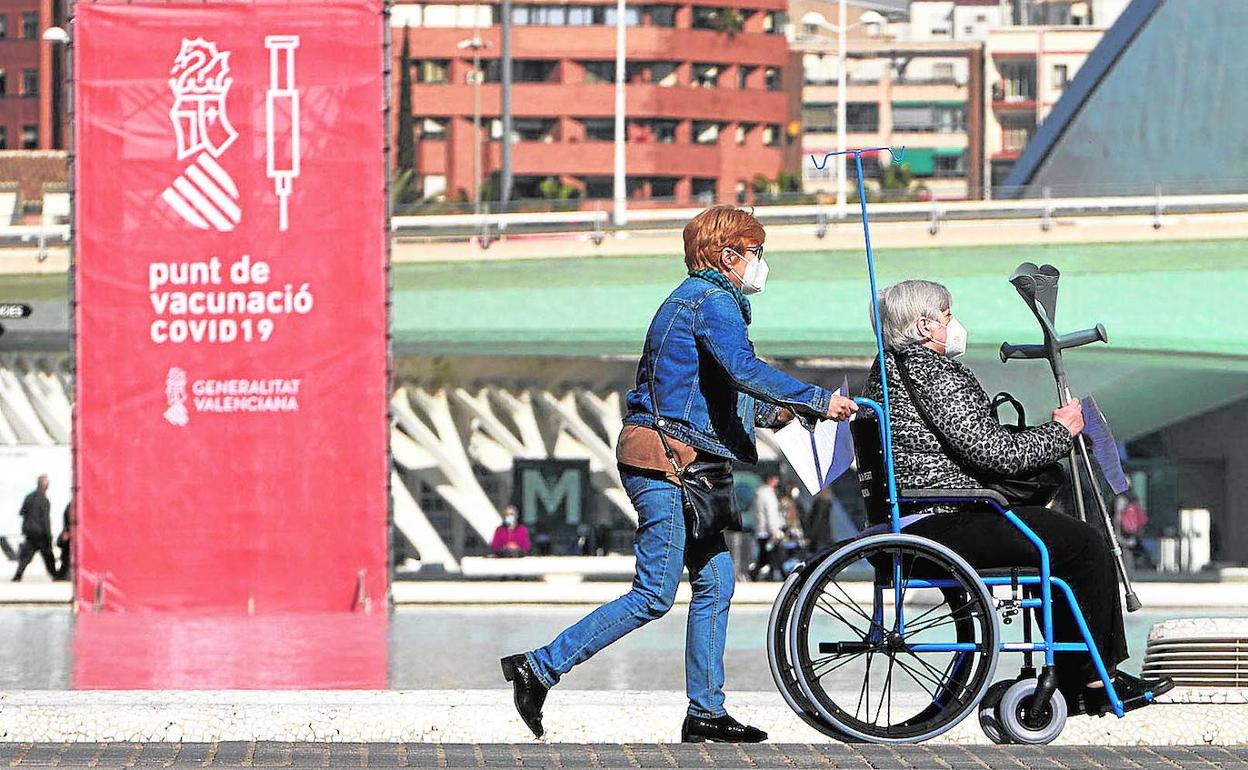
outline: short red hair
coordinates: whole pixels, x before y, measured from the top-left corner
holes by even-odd
[[[725,247],[731,248],[742,255],[747,245],[762,244],[765,239],[765,229],[751,213],[728,205],[717,205],[706,209],[698,214],[684,227],[683,234],[686,268],[691,271],[707,268],[718,269],[718,254]]]

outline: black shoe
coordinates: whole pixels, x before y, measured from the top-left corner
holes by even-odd
[[[1129,712],[1152,704],[1158,696],[1165,694],[1174,688],[1174,681],[1169,677],[1149,678],[1145,679],[1121,672],[1114,672],[1112,679],[1115,691],[1123,704],[1124,712]],[[1087,709],[1086,713],[1102,716],[1113,711],[1103,687],[1100,688],[1088,688],[1086,697]]]
[[[734,743],[758,743],[767,739],[767,733],[755,727],[743,725],[727,714],[720,717],[711,719],[687,715],[681,730],[681,742],[704,742],[708,741]]]
[[[516,654],[501,659],[501,667],[506,680],[513,683],[515,705],[524,722],[538,739],[545,733],[542,723],[542,708],[549,689],[538,680],[524,654]]]

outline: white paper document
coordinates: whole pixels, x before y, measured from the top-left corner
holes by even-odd
[[[820,421],[813,431],[809,431],[795,420],[773,434],[785,458],[793,468],[809,493],[814,496],[824,487],[836,480],[850,465],[853,459],[853,446],[849,431],[849,422]],[[843,385],[839,392],[843,396],[847,391],[847,383]]]

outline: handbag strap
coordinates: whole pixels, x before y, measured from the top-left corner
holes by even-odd
[[[924,404],[918,397],[908,370],[905,356],[895,351],[894,357],[903,385],[916,412],[925,425],[953,457],[952,447],[944,435],[936,426]]]
[[[999,407],[1005,403],[1009,403],[1015,409],[1017,416],[1017,426],[1020,430],[1026,427],[1026,419],[1024,407],[1013,395],[1005,391],[1001,391],[996,394],[991,402],[990,411],[1000,424]]]
[[[675,474],[680,477],[682,470],[677,460],[677,455],[670,445],[661,425],[663,419],[660,414],[654,385],[653,366],[651,366],[649,374],[648,387],[651,398],[652,411],[655,419],[655,429],[661,440],[665,455],[671,464]]]

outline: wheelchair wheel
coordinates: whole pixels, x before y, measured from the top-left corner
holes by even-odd
[[[837,731],[865,741],[892,743],[924,741],[947,731],[973,711],[992,682],[999,653],[999,621],[991,595],[972,568],[954,552],[925,538],[883,533],[847,545],[810,570],[792,612],[789,643],[794,675],[808,703],[819,717]]]
[[[995,744],[1005,744],[1012,743],[1011,739],[1002,728],[996,712],[997,707],[1004,693],[1014,684],[1014,680],[1004,680],[993,684],[988,690],[980,702],[978,709],[978,718],[982,729],[986,736]]]
[[[1006,690],[996,708],[996,715],[1003,734],[1012,742],[1026,744],[1049,744],[1059,735],[1064,727],[1067,716],[1067,705],[1061,692],[1054,692],[1048,706],[1037,722],[1027,717],[1026,712],[1037,685],[1036,679],[1024,679],[1013,684]]]
[[[821,720],[802,692],[794,674],[794,669],[789,656],[789,630],[792,611],[802,587],[802,582],[812,569],[832,554],[833,550],[827,550],[815,556],[802,568],[789,575],[774,602],[769,619],[767,635],[767,648],[769,665],[773,678],[782,697],[790,707],[804,722],[825,735],[844,741],[852,739]]]

